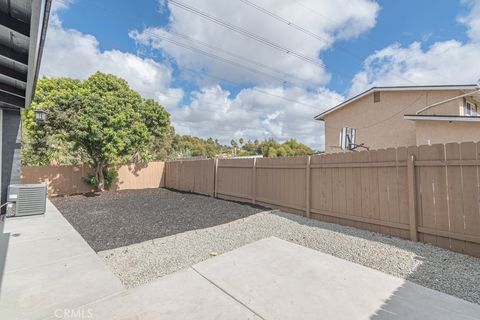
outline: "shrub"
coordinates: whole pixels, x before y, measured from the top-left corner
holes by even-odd
[[[105,185],[105,189],[109,189],[115,181],[118,176],[118,172],[114,169],[105,169],[103,173],[104,175]],[[90,174],[86,180],[88,183],[96,188],[98,188],[98,180],[95,174]]]

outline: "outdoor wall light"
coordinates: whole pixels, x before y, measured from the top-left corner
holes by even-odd
[[[34,111],[34,117],[35,121],[40,122],[45,122],[46,120],[46,112],[43,110],[39,109]]]

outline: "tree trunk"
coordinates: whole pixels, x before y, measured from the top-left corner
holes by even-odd
[[[99,192],[103,192],[105,189],[104,170],[103,172],[104,166],[104,161],[100,161],[97,165],[96,172],[96,177],[98,182],[97,189]]]

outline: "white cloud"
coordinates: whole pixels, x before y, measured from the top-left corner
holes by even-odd
[[[421,85],[438,84],[461,84],[476,83],[480,76],[480,72],[477,67],[480,60],[480,0],[464,2],[470,6],[470,13],[459,19],[468,29],[469,41],[464,43],[457,40],[453,40],[437,42],[423,50],[421,42],[415,42],[405,47],[395,44],[389,46],[372,54],[365,60],[363,70],[355,75],[350,91],[350,96],[367,89],[372,86],[399,85],[408,85],[417,84]]]
[[[98,39],[91,35],[85,34],[73,29],[65,29],[57,15],[53,14],[49,27],[41,67],[40,75],[54,77],[70,77],[84,80],[97,71],[114,74],[128,81],[131,87],[138,91],[145,97],[154,98],[165,97],[159,100],[174,104],[183,98],[183,90],[169,87],[172,77],[172,70],[170,66],[159,63],[151,59],[139,57],[133,54],[114,50],[100,51]]]
[[[235,96],[231,98],[229,92],[216,85],[201,90],[193,94],[194,98],[190,104],[180,109],[171,110],[177,130],[185,134],[193,134],[205,138],[213,136],[218,138],[223,143],[228,143],[232,138],[255,139],[275,138],[281,142],[292,137],[317,149],[323,149],[323,125],[318,121],[312,120],[315,115],[341,101],[343,97],[333,92],[323,89],[313,92],[298,88],[268,87],[258,87],[243,89]],[[277,97],[279,96],[298,102],[291,102]],[[266,94],[258,91],[268,92]]]
[[[139,44],[156,49],[174,59],[180,70],[192,69],[198,71],[200,75],[184,72],[183,76],[195,81],[202,88],[197,92],[192,93],[192,103],[181,108],[169,108],[178,133],[218,138],[222,143],[228,143],[233,138],[256,139],[273,138],[282,141],[292,137],[317,149],[323,149],[323,124],[312,119],[315,115],[341,101],[343,97],[322,87],[330,80],[328,71],[255,41],[179,8],[169,3],[170,21],[166,27],[151,27],[130,32],[130,36]],[[262,0],[254,3],[296,23],[320,36],[322,40],[315,39],[261,13],[239,1],[186,0],[189,5],[216,17],[301,53],[321,63],[320,54],[331,47],[336,40],[356,37],[375,26],[379,5],[371,0],[327,1],[305,0],[294,1]],[[200,49],[240,63],[259,71],[270,73],[293,84],[285,85],[280,81],[210,58],[164,40],[165,37]],[[222,88],[218,81],[207,76],[210,75],[253,86],[242,90],[235,97]],[[246,58],[280,71],[276,72],[237,57]],[[238,56],[227,55],[225,51],[233,53]],[[189,39],[177,35],[187,35]],[[273,95],[284,97],[286,101]],[[265,94],[257,90],[269,92]],[[212,46],[222,50],[212,49]]]
[[[190,5],[202,11],[268,39],[285,47],[292,49],[321,63],[320,53],[330,48],[336,40],[354,38],[374,26],[379,8],[378,4],[370,0],[353,0],[328,1],[306,0],[291,1],[265,0],[254,2],[260,6],[266,8],[274,13],[298,24],[321,37],[321,40],[313,38],[238,1],[184,0]],[[130,35],[141,44],[150,45],[173,57],[180,68],[186,67],[226,77],[231,80],[259,84],[280,84],[277,80],[253,73],[188,50],[158,38],[167,36],[192,46],[192,41],[179,38],[171,34],[182,34],[282,71],[301,79],[297,84],[324,85],[329,81],[330,75],[325,69],[297,58],[290,54],[286,54],[191,13],[169,3],[170,23],[165,27],[153,27],[131,32]],[[253,68],[271,73],[272,71],[215,51],[215,53],[248,65]],[[203,50],[212,52],[212,50],[201,46]],[[285,75],[277,75],[285,80]]]
[[[317,149],[323,149],[323,124],[312,119],[315,115],[341,101],[344,97],[315,84],[316,89],[272,84],[271,80],[256,76],[194,54],[186,50],[156,42],[150,43],[171,57],[181,66],[203,71],[203,76],[193,76],[187,72],[183,76],[197,77],[200,89],[191,93],[191,103],[178,107],[185,94],[184,89],[171,87],[172,69],[170,65],[116,50],[100,51],[98,41],[94,36],[63,27],[56,13],[50,26],[40,74],[55,77],[63,76],[84,79],[98,70],[114,74],[126,79],[133,88],[145,96],[154,98],[161,102],[171,114],[172,121],[178,133],[217,138],[223,143],[228,143],[233,138],[256,139],[273,138],[282,141],[292,137]],[[323,34],[329,41],[325,43],[293,34],[283,26],[274,23],[266,28],[266,37],[274,37],[276,41],[292,46],[316,56],[323,50],[329,48],[335,40],[355,37],[374,25],[378,7],[375,3],[365,0],[357,0],[346,9],[347,13],[337,14],[334,22],[311,15],[302,7],[292,7],[291,1],[284,1],[275,7],[279,13],[314,28],[316,33]],[[169,30],[184,33],[249,58],[298,75],[314,83],[325,83],[329,77],[327,73],[290,56],[279,54],[241,37],[223,30],[171,8],[173,13]],[[210,78],[209,73],[241,82],[246,77],[253,86],[242,90],[236,95],[231,94]],[[253,29],[269,20],[243,7],[244,12],[238,11],[237,24]],[[328,15],[340,10],[336,4],[326,1],[321,3],[302,1]],[[138,42],[149,43],[152,38],[145,32],[133,34]],[[231,11],[231,6],[219,1],[220,5],[215,14]],[[151,30],[165,35],[166,29],[156,28]],[[211,3],[203,1],[208,10]]]
[[[468,30],[467,33],[470,38],[473,42],[480,42],[480,0],[464,0],[463,2],[471,7],[470,13],[465,16],[459,17],[459,21],[467,26]]]

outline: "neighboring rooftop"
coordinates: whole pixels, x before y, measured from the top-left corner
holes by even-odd
[[[37,1],[25,0],[0,0],[0,107],[5,108],[23,108],[29,105],[33,95],[39,69],[39,64],[46,34],[49,13],[51,5],[51,0],[41,0]]]
[[[403,91],[426,90],[471,90],[480,89],[479,84],[463,84],[461,85],[436,85],[414,86],[391,86],[373,87],[359,94],[354,96],[347,100],[325,111],[314,117],[315,120],[324,120],[324,116],[325,116],[353,102],[358,100],[371,93],[385,91]]]

